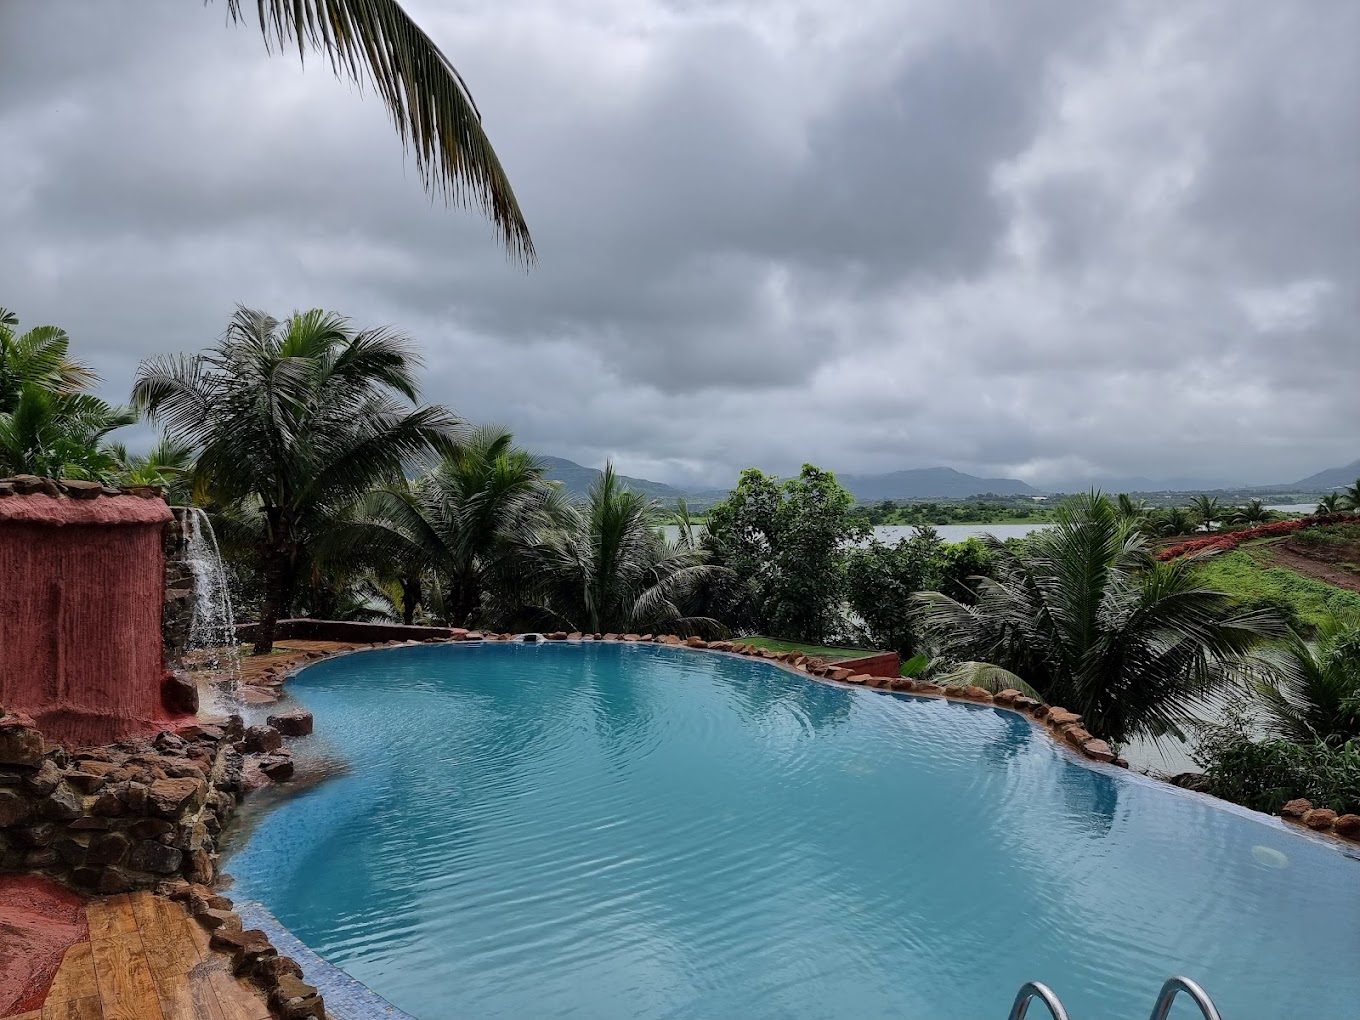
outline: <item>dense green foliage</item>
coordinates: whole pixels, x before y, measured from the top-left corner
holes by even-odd
[[[875,539],[846,551],[847,603],[870,645],[898,651],[905,659],[917,653],[919,642],[919,609],[915,596],[924,591],[943,591],[968,604],[975,602],[978,579],[991,571],[993,559],[987,547],[976,539],[952,544],[943,542],[931,526],[916,529],[912,536],[890,545]]]
[[[220,341],[198,356],[152,359],[139,370],[133,402],[165,430],[161,442],[144,454],[132,454],[108,437],[134,417],[84,391],[95,380],[88,367],[70,358],[66,334],[50,326],[18,334],[16,317],[0,309],[0,470],[163,486],[169,499],[208,508],[246,617],[257,607],[261,650],[272,647],[272,626],[283,614],[438,623],[484,628],[745,635],[760,646],[842,658],[873,647],[898,650],[904,674],[1024,690],[1081,713],[1091,731],[1114,742],[1186,731],[1198,707],[1228,690],[1247,697],[1250,714],[1201,731],[1197,753],[1214,793],[1266,811],[1300,795],[1339,810],[1360,810],[1360,595],[1252,559],[1253,544],[1211,559],[1156,561],[1153,549],[1199,528],[1232,531],[1278,517],[1253,498],[1233,507],[1206,495],[1189,507],[1093,493],[1041,508],[1008,499],[858,506],[832,474],[810,465],[788,480],[749,470],[700,526],[683,503],[671,511],[624,486],[609,465],[586,499],[576,503],[504,429],[467,429],[445,408],[418,405],[415,351],[405,337],[385,329],[356,331],[340,316],[315,309],[281,322],[242,308]],[[1024,540],[943,543],[930,522],[1051,522]],[[1360,527],[1342,523],[1289,538],[1344,568]],[[916,533],[891,545],[872,538],[868,522],[916,523]],[[1360,505],[1357,488],[1322,501],[1319,511]],[[678,523],[674,542],[660,529]]]
[[[19,334],[16,314],[0,307],[0,474],[24,473],[57,478],[76,478],[110,481],[122,468],[116,450],[105,442],[113,431],[136,421],[134,413],[115,407],[85,391],[98,380],[90,367],[69,357],[69,336],[56,326],[38,326]]]
[[[1270,650],[1265,660],[1266,669],[1255,680],[1254,687],[1267,731],[1296,743],[1320,742],[1334,746],[1360,738],[1360,617],[1328,619],[1311,643],[1294,634]]]
[[[193,487],[210,505],[235,508],[241,528],[256,531],[255,547],[263,577],[257,651],[272,648],[276,622],[291,604],[300,572],[308,565],[306,547],[328,531],[347,506],[381,482],[400,478],[408,462],[451,446],[458,422],[442,407],[415,407],[417,358],[408,339],[386,329],[355,331],[342,316],[313,309],[282,322],[260,312],[242,308],[234,315],[222,339],[208,351],[193,357],[161,357],[142,364],[134,388],[134,401],[176,441],[198,449]]]
[[[1256,810],[1275,814],[1288,800],[1303,797],[1341,813],[1360,813],[1360,739],[1337,745],[1320,741],[1298,742],[1284,738],[1254,739],[1246,720],[1234,716],[1227,724],[1205,728],[1196,746],[1195,760],[1205,771],[1209,793]]]
[[[1054,528],[1034,536],[1018,551],[994,542],[995,577],[981,581],[974,606],[940,592],[924,593],[925,626],[961,664],[955,677],[993,687],[1007,683],[1023,685],[1083,716],[1090,731],[1117,744],[1138,736],[1158,737],[1191,723],[1194,710],[1246,665],[1247,657],[1267,638],[1284,636],[1283,623],[1273,613],[1240,611],[1229,595],[1199,586],[1188,563],[1154,561],[1143,538],[1107,497],[1093,493],[1061,507]]]
[[[837,483],[833,474],[806,464],[798,477],[782,481],[752,468],[745,471],[729,497],[709,510],[708,529],[718,561],[734,572],[744,591],[758,632],[821,644],[842,630],[842,603],[845,591],[845,547],[867,537],[867,527],[853,516],[853,497]]]

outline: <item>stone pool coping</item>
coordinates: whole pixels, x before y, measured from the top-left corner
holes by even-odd
[[[671,635],[565,632],[514,634],[452,629],[448,638],[380,642],[346,647],[329,653],[309,652],[306,661],[290,664],[279,680],[291,678],[307,667],[325,659],[374,650],[427,645],[530,642],[571,643],[608,642],[661,645],[689,651],[703,651],[761,659],[785,671],[830,684],[991,707],[1020,715],[1041,731],[1060,748],[1089,766],[1104,765],[1128,769],[1128,762],[1114,754],[1108,744],[1085,729],[1081,716],[1061,707],[1043,704],[1013,689],[993,693],[975,686],[946,686],[929,681],[852,672],[839,663],[796,652],[777,652],[736,641],[709,642],[696,636],[686,639]],[[1150,777],[1141,777],[1161,788],[1190,794],[1259,819],[1283,820],[1291,832],[1326,837],[1327,842],[1350,846],[1360,842],[1360,815],[1342,815],[1302,799],[1292,800],[1281,809],[1278,818],[1196,791],[1189,791]]]
[[[276,948],[301,965],[308,979],[324,998],[326,1014],[332,1020],[416,1020],[346,972],[324,960],[291,932],[262,903],[251,901],[236,904],[236,910],[244,923],[265,933]]]

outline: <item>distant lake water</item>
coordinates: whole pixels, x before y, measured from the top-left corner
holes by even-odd
[[[972,537],[990,533],[1002,540],[1023,537],[1034,531],[1050,526],[1046,524],[1030,524],[1002,523],[998,524],[972,524],[934,525],[935,530],[944,541],[953,543],[960,542]],[[874,536],[881,541],[890,544],[911,536],[915,526],[893,525],[873,527]],[[667,525],[661,529],[667,540],[674,540],[680,531],[677,525]]]

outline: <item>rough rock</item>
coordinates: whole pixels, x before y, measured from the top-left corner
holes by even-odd
[[[22,794],[12,790],[0,789],[0,829],[20,825],[30,817],[33,809],[30,800]]]
[[[267,753],[279,749],[282,745],[282,735],[277,729],[269,725],[256,725],[250,727],[246,730],[239,749],[248,753]]]
[[[145,840],[135,845],[128,857],[128,863],[131,868],[161,874],[173,874],[179,871],[183,858],[183,852],[155,841]]]
[[[304,709],[295,709],[283,713],[271,714],[267,719],[267,723],[282,735],[292,737],[310,735],[314,730],[314,721],[312,713]]]
[[[1046,718],[1050,725],[1059,730],[1069,726],[1079,726],[1083,720],[1079,714],[1071,712],[1061,708],[1050,708]]]
[[[295,765],[291,755],[284,752],[279,752],[262,757],[257,764],[261,772],[274,782],[283,782],[293,777],[295,773]]]
[[[1333,830],[1336,834],[1352,840],[1360,840],[1360,814],[1346,814],[1338,817],[1334,822]]]
[[[1314,808],[1311,801],[1303,798],[1288,801],[1280,810],[1280,815],[1287,818],[1296,819],[1300,819]]]
[[[851,674],[845,678],[845,682],[853,684],[864,684],[868,681],[875,679],[869,674]]]
[[[1017,690],[1008,688],[998,692],[994,696],[993,700],[998,704],[1009,706],[1013,704],[1017,698],[1023,697],[1022,693]]]
[[[692,648],[704,649],[710,647],[707,641],[697,636],[692,636],[684,641],[685,646]]]
[[[178,671],[168,671],[162,681],[161,692],[162,703],[166,710],[175,714],[197,714],[199,707],[199,690],[193,679]]]
[[[204,805],[207,793],[205,781],[198,779],[180,778],[158,780],[151,784],[148,790],[148,805],[154,813],[163,817],[177,817],[186,812],[196,811]]]
[[[25,779],[24,785],[40,797],[48,796],[55,790],[63,775],[62,771],[53,761],[49,759],[43,761],[35,772],[30,773]]]
[[[1192,772],[1185,772],[1171,776],[1168,782],[1177,787],[1198,792],[1208,792],[1211,785],[1209,777],[1202,773]]]
[[[1302,818],[1303,824],[1312,830],[1323,831],[1332,828],[1338,816],[1336,812],[1327,808],[1315,808],[1306,813]]]
[[[0,716],[0,765],[16,765],[30,767],[38,767],[42,760],[45,748],[43,738],[30,717],[18,713]]]
[[[1081,751],[1087,757],[1097,761],[1111,763],[1115,761],[1116,756],[1106,741],[1098,739],[1091,739],[1081,745]]]
[[[204,929],[216,931],[223,930],[240,930],[242,925],[240,917],[234,911],[217,909],[209,907],[195,912],[195,918]],[[213,945],[217,946],[217,938],[215,935],[212,941]]]
[[[46,818],[55,821],[62,821],[69,822],[81,816],[83,804],[80,796],[65,783],[60,783],[43,803],[43,812]]]
[[[1067,727],[1063,732],[1064,739],[1072,746],[1079,750],[1083,748],[1086,743],[1095,739],[1093,735],[1079,725]]]

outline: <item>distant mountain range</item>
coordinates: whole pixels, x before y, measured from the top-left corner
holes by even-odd
[[[897,499],[960,498],[984,494],[1007,495],[1037,495],[1043,492],[1017,479],[1003,478],[984,478],[960,472],[950,468],[937,467],[905,470],[879,474],[857,475],[852,474],[838,475],[838,479],[861,502],[874,502]]]
[[[1219,490],[1315,493],[1354,483],[1360,476],[1360,459],[1346,466],[1324,470],[1299,481],[1272,486],[1249,486],[1221,479],[1184,477],[1156,480],[1144,477],[1105,477],[1065,482],[1043,490],[1017,479],[980,477],[944,467],[911,469],[877,474],[838,474],[838,479],[860,502],[868,503],[891,500],[960,499],[987,494],[1002,496],[1022,496],[1085,491],[1095,487],[1107,492],[1211,492]],[[701,508],[725,497],[726,489],[685,489],[660,482],[620,475],[620,479],[632,489],[670,504],[680,497]],[[571,494],[582,497],[601,472],[561,457],[539,456],[549,467],[547,478],[560,481]]]
[[[941,467],[897,471],[883,474],[838,475],[838,480],[861,502],[877,502],[882,500],[943,498],[955,499],[988,493],[999,495],[1033,495],[1042,492],[1017,479],[983,478]],[[727,489],[683,489],[656,481],[620,475],[620,480],[634,490],[669,504],[681,497],[696,505],[708,505],[726,496]],[[538,459],[549,466],[546,478],[561,482],[567,491],[582,498],[602,472],[563,458],[540,455]]]
[[[1353,484],[1360,478],[1360,459],[1342,467],[1326,469],[1292,484],[1291,488],[1297,488],[1301,490],[1324,491]]]
[[[586,467],[564,458],[542,455],[538,455],[537,459],[548,466],[547,479],[561,482],[566,491],[579,498],[583,498],[602,473],[600,470]],[[663,483],[619,474],[618,479],[627,487],[648,497],[670,503],[681,498],[698,503],[711,503],[726,496],[727,490],[686,490]]]

